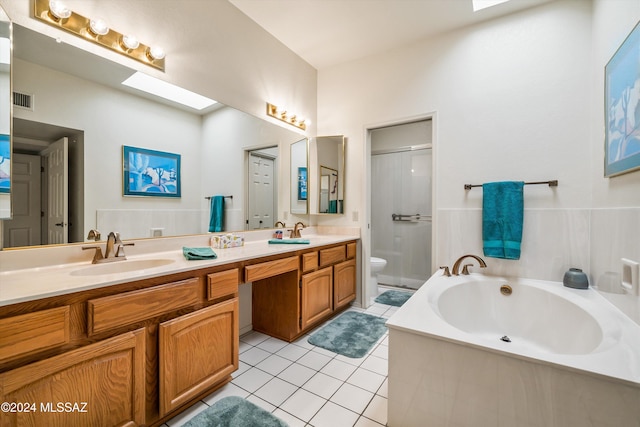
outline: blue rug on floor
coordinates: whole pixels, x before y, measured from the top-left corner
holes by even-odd
[[[277,418],[267,411],[244,399],[236,396],[229,396],[219,400],[183,425],[185,427],[288,427],[288,424]]]
[[[403,305],[413,294],[412,293],[392,290],[390,290],[383,293],[376,297],[374,301],[378,303],[399,307]]]
[[[307,341],[311,344],[351,358],[360,358],[364,356],[387,330],[385,323],[387,319],[367,314],[353,311],[347,311],[322,328],[311,336]]]

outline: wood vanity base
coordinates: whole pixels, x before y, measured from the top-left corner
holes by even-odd
[[[231,373],[238,369],[239,325],[238,285],[247,282],[253,282],[252,312],[253,329],[290,342],[314,326],[347,307],[356,295],[356,241],[336,244],[172,274],[0,307],[0,401],[15,405],[15,411],[0,414],[0,427],[18,426],[158,426],[231,380]]]

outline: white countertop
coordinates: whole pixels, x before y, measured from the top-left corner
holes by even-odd
[[[157,251],[151,251],[147,248],[134,251],[135,246],[126,248],[128,256],[126,261],[118,261],[107,264],[99,264],[95,266],[110,265],[140,260],[166,260],[167,264],[151,268],[110,274],[90,275],[75,275],[71,273],[93,266],[90,261],[94,251],[82,251],[81,246],[61,247],[60,250],[73,251],[74,255],[90,259],[77,262],[68,262],[52,265],[45,265],[9,270],[5,265],[0,275],[0,307],[12,304],[109,286],[132,281],[216,266],[258,258],[295,252],[301,250],[359,239],[359,234],[351,232],[342,234],[303,234],[303,238],[309,240],[310,244],[268,244],[268,237],[261,240],[248,239],[242,247],[214,250],[218,258],[211,260],[188,261],[183,256],[182,247],[206,246],[207,236],[194,236],[182,239],[174,239],[161,242],[150,239],[141,242],[133,241],[140,247],[155,246]],[[33,257],[37,252],[30,253],[31,249],[25,249],[20,256]],[[4,258],[3,263],[7,262],[6,258],[27,262],[12,254]],[[84,245],[91,245],[96,243],[90,242]],[[104,242],[99,242],[100,246],[104,246]],[[166,246],[174,247],[169,250]],[[75,259],[72,255],[68,259]],[[15,265],[21,263],[13,261]]]

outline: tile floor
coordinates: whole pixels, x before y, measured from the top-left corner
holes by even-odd
[[[379,340],[365,357],[358,359],[351,359],[312,345],[307,342],[308,334],[290,343],[256,332],[251,332],[240,337],[240,365],[231,382],[166,423],[170,427],[178,427],[221,398],[232,395],[243,397],[272,413],[293,427],[307,426],[312,427],[377,427],[386,425],[387,413],[388,332]],[[376,303],[365,310],[353,307],[349,309],[387,318],[399,308]]]

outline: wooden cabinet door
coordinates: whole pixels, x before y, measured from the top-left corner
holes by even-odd
[[[145,424],[145,329],[139,329],[40,361],[0,374],[0,401],[22,405],[19,411],[2,413],[0,417],[1,427],[16,426],[78,427],[95,426],[137,426]]]
[[[355,299],[356,295],[356,259],[351,259],[334,266],[334,309],[337,309],[347,304]]]
[[[304,329],[320,320],[333,312],[333,267],[328,267],[302,276],[301,281],[301,328]]]
[[[177,318],[161,324],[159,328],[160,402],[160,415],[164,416],[169,412],[192,399],[207,389],[230,376],[238,367],[239,326],[238,313],[238,298],[229,300]]]

